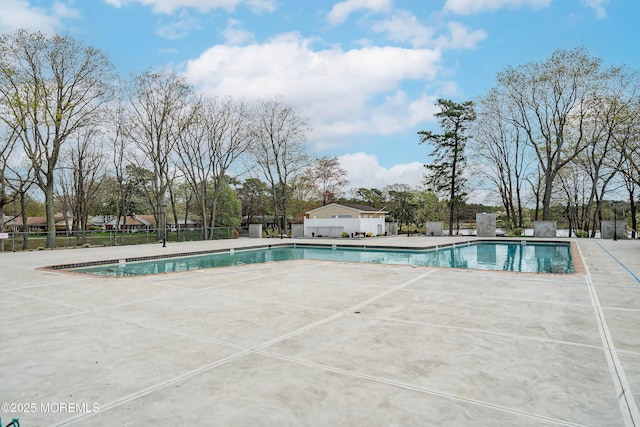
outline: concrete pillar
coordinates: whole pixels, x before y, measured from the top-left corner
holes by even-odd
[[[476,213],[476,233],[478,237],[496,237],[496,215],[493,213]]]
[[[426,222],[426,236],[443,236],[443,223],[441,222]]]
[[[249,237],[252,238],[262,238],[262,224],[249,224]]]
[[[621,239],[626,238],[626,232],[627,224],[626,220],[619,220],[615,221],[601,221],[601,238],[606,239],[614,239],[614,229],[616,237]]]
[[[294,223],[296,224],[291,224],[291,230],[292,238],[301,238],[305,237],[304,234],[304,224],[298,223]]]
[[[396,222],[385,222],[385,231],[388,236],[398,235],[398,223]]]
[[[547,238],[555,238],[557,235],[557,225],[556,221],[534,221],[534,237]]]

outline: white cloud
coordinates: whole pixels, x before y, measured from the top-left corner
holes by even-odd
[[[277,0],[246,0],[247,6],[255,13],[263,13],[267,12],[270,13],[276,10],[278,5]]]
[[[36,31],[40,31],[46,34],[53,34],[63,27],[63,19],[70,18],[77,18],[81,14],[76,10],[61,2],[54,2],[50,10],[40,7],[32,7],[27,0],[2,0],[2,13],[0,13],[0,32],[10,32],[20,28]]]
[[[459,97],[463,95],[463,93],[459,86],[457,82],[449,80],[450,81],[439,81],[439,93],[441,98],[455,98]]]
[[[432,118],[435,99],[421,93],[420,89],[411,98],[400,87],[407,81],[424,82],[435,79],[441,58],[439,51],[424,49],[406,49],[398,47],[365,47],[344,51],[338,48],[319,50],[312,49],[312,41],[294,33],[279,36],[263,44],[254,43],[246,46],[217,45],[210,48],[198,58],[187,63],[185,74],[188,80],[206,94],[222,96],[229,95],[243,99],[270,98],[275,94],[281,95],[300,110],[301,114],[309,119],[314,129],[312,137],[326,147],[344,142],[350,135],[383,135],[409,128]],[[381,99],[385,101],[376,107]]]
[[[390,168],[386,168],[380,165],[378,159],[375,155],[362,152],[357,153],[347,154],[338,157],[342,168],[347,172],[347,176],[350,188],[375,188],[382,189],[387,185],[399,183],[408,185],[413,188],[418,187],[423,183],[424,166],[422,162],[414,162],[406,164],[397,164]]]
[[[594,10],[596,14],[597,19],[605,19],[607,15],[606,16],[606,12],[605,5],[609,3],[609,0],[582,0],[585,6]]]
[[[72,8],[65,4],[59,1],[57,1],[52,4],[52,14],[61,18],[79,18],[80,14],[79,10]]]
[[[228,19],[227,23],[227,27],[221,32],[225,38],[226,44],[231,45],[240,45],[245,43],[254,41],[254,37],[253,33],[246,31],[241,28],[241,22],[233,19]]]
[[[348,17],[352,13],[359,10],[364,10],[374,12],[385,12],[391,9],[393,2],[392,0],[347,0],[334,4],[326,19],[333,25],[338,25],[343,23]]]
[[[142,5],[151,7],[154,13],[171,14],[178,10],[190,9],[194,9],[201,12],[207,12],[216,9],[234,10],[239,4],[244,4],[255,13],[272,12],[276,9],[277,4],[276,0],[103,0],[107,3],[115,7],[121,7],[126,3],[138,3]]]
[[[469,29],[460,23],[455,22],[451,22],[447,25],[451,36],[442,36],[438,38],[437,43],[438,47],[445,49],[445,48],[452,49],[473,49],[477,46],[479,42],[487,38],[487,33],[481,30],[469,31]]]
[[[159,25],[156,31],[157,35],[169,40],[176,40],[188,36],[191,31],[195,29],[199,29],[201,26],[199,20],[188,13],[184,11],[181,11],[177,20],[166,25]]]
[[[375,23],[371,28],[374,31],[380,33],[386,33],[389,39],[397,42],[408,43],[415,47],[425,47],[432,43],[432,39],[434,34],[434,30],[421,24],[413,14],[405,11],[401,11],[393,15],[390,19]]]
[[[371,119],[376,134],[383,135],[389,135],[401,132],[409,127],[414,127],[421,123],[433,120],[434,114],[438,111],[435,105],[438,96],[424,94],[419,98],[412,101],[404,91],[397,91],[386,97],[384,102],[373,109]]]
[[[495,11],[504,8],[530,7],[535,9],[549,6],[552,0],[447,0],[444,6],[444,10],[447,11],[462,15],[471,15],[486,11]]]
[[[402,11],[395,14],[389,19],[377,22],[370,28],[374,31],[380,33],[385,33],[388,39],[396,42],[409,43],[414,47],[436,47],[440,49],[474,49],[480,41],[484,40],[488,35],[482,30],[471,31],[466,27],[459,23],[455,22],[450,22],[447,26],[450,35],[444,35],[434,38],[435,28],[428,27],[419,22],[415,16],[409,12]]]

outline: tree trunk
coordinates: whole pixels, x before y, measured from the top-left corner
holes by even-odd
[[[28,238],[27,221],[28,219],[26,211],[27,204],[26,201],[26,195],[24,191],[20,191],[20,197],[21,217],[23,226],[22,249],[24,251],[28,250]]]
[[[543,215],[542,220],[545,221],[550,220],[551,212],[550,208],[551,206],[551,200],[553,185],[553,180],[554,176],[549,173],[545,173],[545,184],[543,197],[542,204]]]
[[[637,223],[637,211],[635,201],[635,195],[633,190],[630,190],[629,193],[630,210],[631,218],[632,238],[635,238],[634,239],[638,236],[637,229],[638,224]]]
[[[47,225],[46,240],[45,244],[46,248],[56,248],[56,237],[55,218],[54,197],[53,180],[48,180],[48,181],[45,187],[45,201],[46,221]]]

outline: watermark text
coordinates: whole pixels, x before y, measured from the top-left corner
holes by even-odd
[[[100,408],[99,403],[75,402],[43,402],[39,403],[31,402],[2,402],[0,405],[0,413],[61,413],[65,414],[80,413],[92,413],[99,412]]]

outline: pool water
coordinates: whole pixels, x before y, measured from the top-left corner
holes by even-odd
[[[546,243],[475,242],[466,244],[423,250],[359,248],[319,246],[284,246],[217,253],[202,255],[160,259],[76,268],[71,269],[72,271],[97,275],[118,277],[154,274],[229,266],[292,260],[317,260],[441,267],[543,273],[574,273],[570,244]]]

